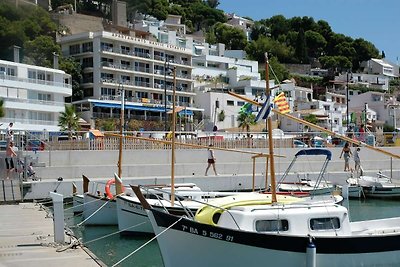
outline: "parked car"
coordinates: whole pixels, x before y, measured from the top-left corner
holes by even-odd
[[[314,140],[316,139],[312,140],[312,146],[317,148],[321,148],[325,147],[324,141],[322,140]]]
[[[303,142],[298,140],[294,140],[293,143],[294,147],[297,148],[306,148],[309,146]]]

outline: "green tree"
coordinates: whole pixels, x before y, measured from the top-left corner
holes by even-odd
[[[25,56],[30,59],[25,59],[25,62],[35,65],[46,67],[53,67],[53,53],[61,54],[61,49],[59,45],[55,43],[54,39],[51,37],[42,35],[31,41],[26,42],[24,48],[25,46]]]
[[[217,42],[221,43],[225,43],[226,49],[231,50],[241,50],[245,48],[247,44],[247,38],[245,34],[242,30],[235,27],[229,26],[225,24],[221,23],[217,23],[214,27],[214,31]]]
[[[361,62],[368,60],[372,58],[380,58],[379,51],[372,43],[365,40],[361,38],[354,40],[353,45],[354,48],[356,52],[356,56],[353,60],[353,67],[354,69],[358,69]]]
[[[265,37],[262,36],[255,41],[250,42],[246,49],[245,49],[250,59],[256,60],[261,63],[265,63],[265,52],[267,52],[275,57],[280,61],[285,62],[290,62],[293,57],[294,51],[289,47],[271,38]]]
[[[308,56],[316,58],[323,52],[327,42],[323,36],[319,33],[311,30],[307,30],[309,31],[305,32],[305,37],[306,43],[308,50]]]
[[[301,28],[300,30],[297,37],[295,49],[295,56],[300,63],[308,63],[308,60],[306,47],[306,43],[304,31]]]
[[[0,100],[0,118],[4,117],[5,115],[4,105],[4,101],[1,97]]]
[[[84,93],[82,88],[80,87],[80,83],[82,79],[82,67],[80,63],[72,58],[73,57],[60,57],[60,63],[59,65],[60,69],[71,75],[72,79],[72,100],[74,101],[82,99],[84,97]]]
[[[317,124],[318,120],[316,116],[317,115],[311,114],[306,115],[303,119],[304,119],[304,120],[313,124]]]
[[[250,132],[250,126],[256,124],[255,119],[255,115],[251,113],[247,113],[243,112],[245,113],[240,113],[237,119],[237,120],[239,123],[239,127],[243,129],[244,130],[245,128],[247,133]]]
[[[72,105],[65,105],[65,111],[60,113],[58,125],[63,131],[68,131],[69,138],[72,139],[72,135],[74,131],[79,131],[80,128],[79,123],[79,117],[75,110],[75,107]]]

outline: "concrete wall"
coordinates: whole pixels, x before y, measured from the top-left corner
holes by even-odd
[[[113,173],[117,171],[118,151],[53,151],[49,153],[48,151],[42,151],[35,154],[32,153],[33,158],[37,158],[38,162],[46,163],[46,167],[36,167],[36,171],[39,177],[43,179],[53,179],[61,176],[65,178],[80,178],[83,173],[90,177],[103,178],[108,178],[113,177]],[[124,177],[169,177],[171,170],[170,164],[171,160],[171,151],[167,150],[123,150],[122,172]],[[176,151],[175,175],[180,176],[203,176],[207,163],[207,154],[206,150],[192,150],[180,149]],[[217,171],[222,175],[252,174],[252,164],[251,155],[247,154],[227,152],[223,151],[215,151],[217,159]],[[362,147],[361,154],[362,165],[365,171],[374,172],[380,170],[387,172],[390,170],[391,162],[389,157],[382,154]],[[283,148],[274,150],[276,154],[285,156],[285,158],[275,158],[276,172],[284,172],[298,150],[293,148]],[[333,154],[332,159],[328,166],[328,172],[339,172],[343,171],[344,163],[343,159],[338,159],[342,148],[330,148]],[[319,169],[322,158],[316,157],[307,157],[298,168],[297,172],[319,171]],[[258,158],[256,165],[256,173],[260,174],[265,172],[265,162]],[[400,161],[393,159],[392,164],[394,169],[400,169],[399,166]],[[394,153],[400,154],[400,148],[392,147],[394,148],[384,148]],[[259,152],[267,152],[259,149],[250,149]]]
[[[72,195],[72,182],[77,184],[79,191],[82,187],[81,177],[83,173],[91,179],[92,192],[99,190],[103,193],[105,182],[117,172],[118,151],[54,151],[50,153],[46,151],[31,155],[40,162],[46,163],[47,167],[35,167],[37,176],[42,177],[41,181],[25,183],[25,199],[47,198],[49,192],[55,190],[67,197]],[[190,182],[195,183],[204,190],[243,190],[252,188],[252,160],[249,154],[215,151],[217,161],[216,165],[219,176],[214,176],[211,169],[208,176],[204,176],[204,172],[207,165],[207,150],[176,150],[175,183],[181,183]],[[123,161],[122,176],[125,185],[134,184],[171,184],[170,176],[171,172],[171,150],[131,150],[123,152]],[[384,174],[391,176],[391,164],[393,167],[392,175],[394,179],[400,179],[399,160],[390,161],[389,157],[363,147],[360,154],[363,167],[367,174],[374,175],[378,170],[382,170]],[[313,157],[301,157],[286,181],[291,181],[308,176],[312,179],[317,177],[322,165],[323,157],[317,156]],[[331,148],[332,154],[332,159],[328,166],[325,179],[338,184],[344,184],[350,173],[343,172],[344,160],[339,158],[341,148]],[[285,158],[275,157],[275,163],[276,177],[278,181],[298,150],[293,148],[275,149],[276,155],[284,155]],[[256,171],[255,188],[263,188],[265,184],[265,161],[259,158],[256,164]],[[393,147],[386,149],[399,155],[400,148]],[[4,151],[0,163],[0,167],[4,172]],[[58,176],[64,178],[62,182],[57,181]],[[268,183],[270,183],[270,175],[268,175]],[[51,166],[48,165],[51,158]],[[260,152],[262,150],[252,149]]]

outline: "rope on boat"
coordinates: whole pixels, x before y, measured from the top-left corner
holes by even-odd
[[[126,228],[112,233],[106,235],[89,241],[84,242],[83,244],[86,245],[99,240],[109,237],[113,235],[118,234],[132,228],[134,228],[142,225],[147,223],[149,223],[145,221],[145,222],[140,223]]]
[[[110,267],[114,267],[117,266],[131,256],[137,252],[150,243],[165,232],[171,228],[176,224],[184,218],[182,217],[179,218],[179,219],[168,227],[152,238],[148,241],[132,252]]]
[[[97,199],[84,203],[76,205],[73,206],[68,208],[64,209],[64,211],[67,211],[74,208],[84,206],[84,205],[92,203],[98,201],[103,200],[101,199]]]
[[[98,212],[112,200],[113,199],[108,199],[110,200],[106,200],[108,201],[106,202],[94,212],[80,223],[76,225],[79,227],[80,226],[92,217]]]

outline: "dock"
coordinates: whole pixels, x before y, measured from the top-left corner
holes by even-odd
[[[84,247],[78,246],[71,248],[72,237],[65,235],[65,244],[54,243],[54,230],[52,214],[45,208],[41,205],[36,203],[21,203],[14,205],[0,205],[0,267],[24,267],[28,266],[32,267],[53,266],[61,267],[80,266],[88,267],[105,266],[100,260]]]

